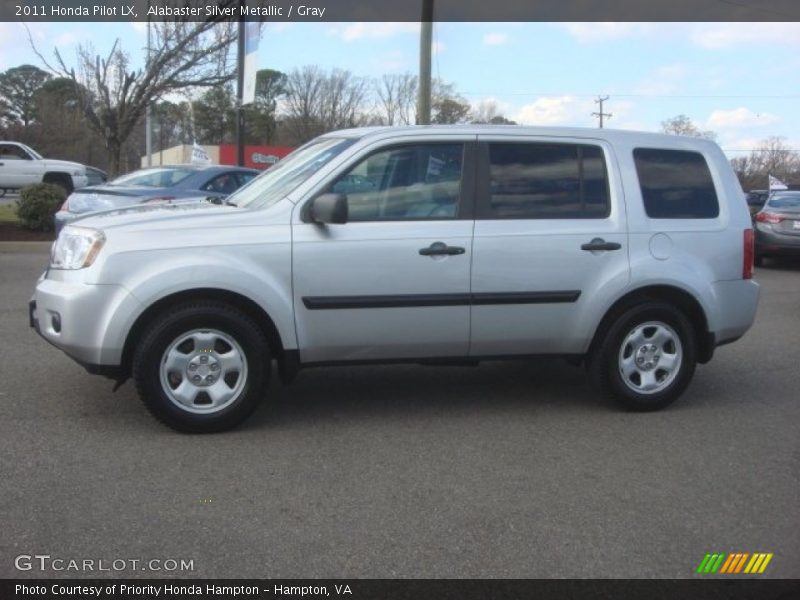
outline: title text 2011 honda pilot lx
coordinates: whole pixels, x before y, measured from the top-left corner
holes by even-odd
[[[706,140],[622,131],[510,127],[458,126],[361,129],[334,132],[312,140],[230,197],[227,205],[138,207],[89,217],[65,228],[54,245],[49,267],[40,279],[30,306],[31,322],[43,337],[92,371],[123,380],[132,375],[145,406],[165,424],[182,431],[213,431],[232,427],[248,416],[266,393],[273,358],[283,381],[290,381],[299,368],[312,365],[379,361],[444,362],[557,354],[586,364],[596,382],[629,409],[645,411],[667,406],[687,388],[697,363],[709,362],[716,346],[739,339],[753,322],[760,290],[752,277],[752,229],[741,188],[719,146]]]

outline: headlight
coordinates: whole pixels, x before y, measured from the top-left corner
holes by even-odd
[[[56,269],[74,270],[89,267],[94,261],[104,244],[106,239],[102,231],[87,228],[68,226],[63,229],[52,248],[51,254],[50,267]]]

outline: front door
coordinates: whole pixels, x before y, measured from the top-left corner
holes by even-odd
[[[20,147],[14,144],[6,144],[0,143],[0,181],[3,186],[10,188],[20,188],[38,182],[41,177],[41,175],[27,153]]]
[[[323,191],[347,195],[348,223],[325,225],[304,221],[304,203],[298,203],[293,228],[293,271],[295,316],[301,362],[360,361],[438,357],[462,357],[468,354],[470,307],[470,266],[472,255],[472,204],[474,184],[473,136],[452,136],[434,141],[418,141],[375,148],[348,165]]]

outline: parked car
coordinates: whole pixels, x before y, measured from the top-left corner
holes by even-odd
[[[353,129],[326,134],[300,148],[220,205],[139,207],[89,217],[62,230],[30,304],[30,323],[45,338],[88,369],[123,382],[133,376],[141,399],[156,418],[179,431],[217,431],[234,426],[250,415],[267,392],[272,359],[284,383],[291,381],[299,369],[319,365],[384,362],[473,363],[482,359],[560,355],[587,366],[593,380],[629,410],[648,411],[668,406],[689,386],[696,364],[710,361],[717,346],[738,340],[753,323],[760,289],[752,279],[753,230],[738,182],[721,148],[707,140],[612,130],[474,126]]]
[[[209,166],[179,165],[148,168],[126,174],[108,183],[83,188],[72,193],[55,216],[55,229],[57,234],[65,224],[93,212],[116,209],[140,203],[175,203],[224,198],[258,175],[260,171],[254,169],[226,166]]]
[[[49,183],[61,186],[68,194],[74,190],[88,185],[89,177],[86,166],[74,162],[51,159],[46,159],[27,145],[16,142],[6,141],[0,141],[0,189],[3,193],[38,183]]]
[[[746,193],[746,199],[751,215],[754,216],[763,206],[769,196],[770,192],[767,190],[752,190]]]
[[[762,265],[764,257],[782,256],[800,256],[800,191],[777,191],[772,193],[762,208],[755,216],[755,264]]]

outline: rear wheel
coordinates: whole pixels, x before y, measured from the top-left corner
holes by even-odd
[[[133,362],[133,374],[141,400],[156,418],[176,430],[187,432],[215,432],[235,427],[251,414],[265,395],[271,366],[268,345],[258,325],[238,309],[219,302],[198,302],[179,306],[162,315],[148,327],[136,349]]]
[[[689,384],[696,366],[696,348],[695,335],[692,325],[680,311],[668,304],[653,302],[628,309],[614,321],[598,349],[592,362],[593,375],[603,389],[608,392],[625,408],[636,411],[651,411],[665,407],[677,399]]]

